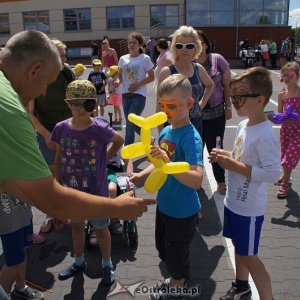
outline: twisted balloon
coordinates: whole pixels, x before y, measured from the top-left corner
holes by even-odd
[[[150,193],[154,193],[161,188],[167,178],[167,174],[183,173],[188,171],[190,167],[187,162],[175,162],[165,163],[163,159],[159,158],[155,158],[150,155],[151,149],[151,128],[154,128],[166,122],[167,120],[167,116],[164,112],[160,112],[150,116],[146,118],[141,117],[134,114],[129,114],[128,119],[133,123],[140,127],[141,127],[141,142],[137,142],[133,144],[123,147],[121,151],[121,156],[125,159],[135,158],[143,155],[147,155],[149,161],[153,164],[155,168],[148,177],[146,181],[144,186],[146,191]]]

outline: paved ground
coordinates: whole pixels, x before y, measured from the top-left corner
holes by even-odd
[[[129,286],[141,283],[139,287],[146,291],[163,275],[167,275],[165,267],[158,258],[154,243],[154,229],[155,205],[137,221],[139,237],[137,249],[129,248],[122,236],[112,236],[112,257],[116,270],[116,277],[118,284],[110,290],[99,285],[101,278],[101,260],[99,249],[95,247],[85,253],[89,268],[74,278],[62,282],[58,280],[58,272],[65,266],[73,261],[71,231],[67,226],[62,230],[54,230],[45,236],[46,240],[44,244],[32,246],[28,251],[27,280],[50,291],[44,291],[46,300],[61,300],[106,299],[108,294],[114,291],[123,291],[107,297],[110,299],[148,299],[145,295],[134,293],[134,287]],[[278,187],[270,186],[268,197],[269,202],[262,233],[259,254],[271,273],[274,295],[277,300],[291,300],[300,299],[300,286],[299,282],[300,266],[300,242],[299,227],[300,210],[299,197],[300,192],[299,177],[299,165],[292,175],[292,185],[286,200],[277,200],[276,195]],[[199,222],[194,240],[191,249],[191,268],[192,278],[190,286],[198,287],[199,294],[193,299],[202,300],[217,299],[226,292],[235,276],[231,261],[232,247],[228,247],[228,242],[222,236],[222,222],[219,213],[222,209],[222,198],[215,190],[215,183],[211,176],[210,166],[206,165],[203,186],[200,195],[204,218]],[[224,144],[226,149],[232,148],[236,126],[240,120],[235,114],[233,119],[228,122]],[[143,115],[147,116],[153,113],[155,100],[154,91],[149,85],[147,105]],[[274,101],[267,105],[267,110],[274,110],[278,91],[281,87],[278,78],[278,71],[274,71]],[[40,211],[34,209],[35,215],[33,222],[37,232],[44,216]],[[135,160],[135,167],[138,171],[147,165],[144,159]],[[147,194],[143,188],[138,188],[137,196],[154,198],[156,196]],[[112,109],[106,107],[106,113]],[[275,130],[277,134],[279,130],[277,126]],[[242,70],[232,70],[237,73]],[[259,299],[254,295],[253,300]],[[152,132],[156,136],[156,129]]]

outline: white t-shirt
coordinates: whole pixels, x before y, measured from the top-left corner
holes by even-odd
[[[236,134],[234,146],[232,153],[233,158],[247,165],[252,166],[251,179],[232,171],[228,171],[228,187],[224,203],[226,207],[235,213],[244,216],[259,216],[264,215],[266,209],[268,184],[276,182],[281,174],[280,161],[280,155],[279,144],[270,122],[266,121],[252,126],[247,126],[248,119],[239,123]]]
[[[262,44],[260,45],[261,49],[261,52],[268,52],[268,48],[267,44]]]
[[[128,54],[121,57],[119,61],[118,67],[122,69],[122,93],[129,93],[128,89],[131,84],[135,82],[139,82],[147,77],[147,72],[153,69],[153,63],[148,55],[142,54],[137,57],[131,58],[129,54]],[[134,93],[138,93],[146,97],[147,93],[147,86],[143,85],[137,89]]]

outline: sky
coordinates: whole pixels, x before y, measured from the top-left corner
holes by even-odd
[[[289,16],[293,16],[295,18],[289,17],[289,25],[291,25],[293,27],[300,27],[300,1],[298,0],[290,0],[290,9]],[[297,18],[299,19],[296,19]]]

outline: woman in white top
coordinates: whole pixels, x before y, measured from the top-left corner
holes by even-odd
[[[154,75],[153,64],[149,56],[143,53],[142,47],[144,43],[143,36],[137,32],[131,32],[128,37],[128,46],[129,54],[124,55],[120,58],[119,63],[118,79],[114,82],[115,86],[119,86],[122,82],[122,96],[124,116],[126,120],[125,141],[125,146],[134,143],[135,136],[135,132],[140,133],[140,128],[128,120],[128,114],[133,113],[140,116],[144,109],[146,100],[147,90],[146,85],[154,80]]]
[[[262,66],[265,67],[266,67],[266,62],[269,58],[269,55],[268,50],[269,52],[268,46],[265,41],[266,40],[262,40],[260,44],[261,49],[262,61]]]

